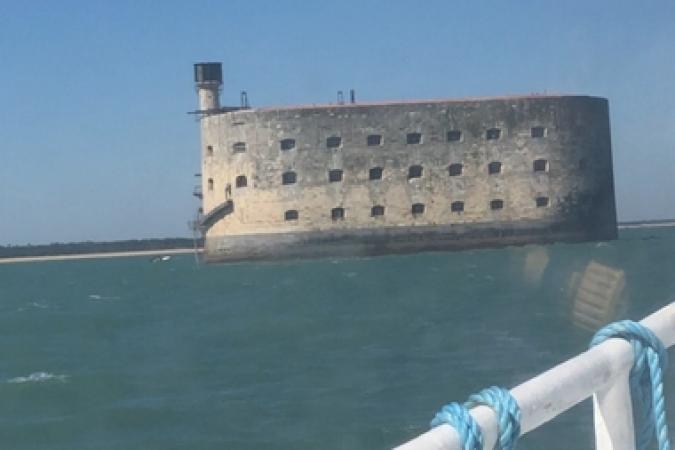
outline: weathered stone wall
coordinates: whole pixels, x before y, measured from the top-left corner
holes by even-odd
[[[388,248],[387,240],[403,242],[412,230],[427,230],[413,233],[421,248],[453,248],[562,239],[613,239],[616,231],[608,106],[606,99],[577,96],[536,96],[528,97],[368,105],[360,104],[279,109],[254,109],[212,115],[202,118],[203,186],[203,209],[207,213],[230,197],[235,209],[207,230],[207,252],[212,260],[285,255],[312,256],[331,242],[340,242],[331,253],[345,253],[336,250],[383,236],[380,251],[415,251],[414,242]],[[329,170],[342,169],[343,180],[329,183]],[[296,172],[296,183],[282,185],[283,172]],[[369,180],[370,168],[382,167],[381,180]],[[408,178],[411,165],[423,167],[420,178]],[[487,166],[492,162],[501,162],[501,173],[489,174]],[[330,209],[344,208],[344,219],[333,220]],[[381,135],[381,145],[367,145],[368,135]],[[449,165],[462,164],[462,174],[450,176]],[[384,207],[384,215],[373,217],[370,209],[377,204]],[[294,139],[295,147],[282,151],[281,140]],[[420,143],[408,143],[408,134],[420,133]],[[412,214],[412,204],[424,204],[424,213]],[[285,211],[297,210],[297,219],[285,220]],[[500,130],[498,139],[487,139],[490,128]],[[340,137],[340,145],[329,149],[327,140]],[[452,202],[463,202],[463,211],[451,211]],[[534,171],[534,160],[543,160],[543,171]],[[510,237],[499,231],[515,228],[521,230]],[[502,209],[491,209],[493,199],[503,201]],[[237,177],[246,176],[246,187],[237,187]],[[452,244],[431,230],[442,230]],[[366,248],[362,253],[377,253]]]

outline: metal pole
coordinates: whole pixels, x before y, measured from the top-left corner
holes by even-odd
[[[594,394],[593,398],[596,450],[635,450],[635,436],[631,397],[628,379],[630,369],[620,374],[609,387]]]

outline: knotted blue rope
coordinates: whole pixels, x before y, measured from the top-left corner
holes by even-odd
[[[609,324],[596,333],[591,342],[591,347],[611,338],[622,338],[627,340],[631,343],[634,354],[634,363],[629,376],[629,381],[633,403],[638,411],[638,418],[639,428],[636,434],[636,449],[641,450],[646,449],[656,433],[657,442],[659,450],[671,450],[667,427],[663,386],[663,373],[666,369],[668,361],[667,351],[661,341],[651,330],[636,322],[625,320]]]
[[[445,406],[436,415],[431,423],[431,427],[435,427],[444,423],[448,424],[457,430],[463,450],[483,450],[483,437],[480,427],[469,413],[467,409],[480,405],[488,406],[495,411],[498,420],[499,430],[498,448],[502,450],[513,450],[520,434],[520,409],[517,403],[508,390],[493,386],[471,396],[465,404],[451,403]]]
[[[509,391],[503,388],[493,386],[475,394],[471,395],[465,405],[470,408],[479,405],[484,405],[494,410],[497,416],[499,428],[498,449],[503,450],[514,450],[518,439],[520,435],[520,424],[521,412],[517,403]]]
[[[445,423],[453,427],[458,433],[462,450],[483,450],[483,438],[481,429],[469,413],[466,407],[458,403],[454,402],[444,406],[436,415],[431,423],[431,428]]]

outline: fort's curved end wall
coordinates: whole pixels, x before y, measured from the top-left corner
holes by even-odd
[[[601,240],[617,238],[608,103],[602,98],[575,96],[533,96],[527,97],[409,103],[367,104],[244,110],[207,115],[202,118],[203,208],[206,215],[231,200],[225,213],[215,218],[206,233],[205,252],[210,261],[299,256],[332,256],[475,247],[561,240]]]

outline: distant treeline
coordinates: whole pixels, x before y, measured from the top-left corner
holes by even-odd
[[[94,253],[103,253],[133,251],[145,251],[154,250],[173,249],[194,248],[194,243],[193,239],[187,238],[166,238],[162,239],[150,239],[130,240],[103,242],[94,242],[90,241],[67,243],[54,243],[42,245],[0,246],[0,258],[66,255]],[[203,242],[200,238],[196,244],[202,248]]]

